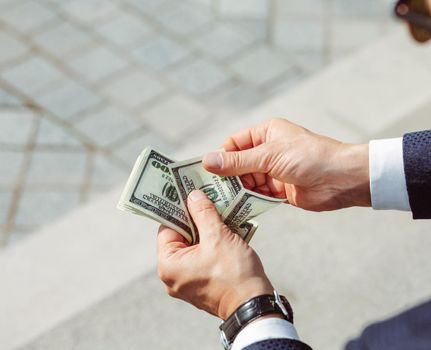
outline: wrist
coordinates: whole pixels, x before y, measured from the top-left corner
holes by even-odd
[[[250,280],[245,283],[241,284],[230,289],[229,291],[225,292],[220,300],[217,314],[222,320],[226,320],[230,315],[234,313],[239,306],[248,300],[257,296],[268,294],[272,294],[274,289],[271,283],[266,279],[260,280]]]
[[[358,206],[363,207],[371,207],[370,179],[369,174],[369,148],[368,144],[356,144],[358,145],[344,144],[337,156],[336,162],[337,166],[335,180],[341,187],[340,196],[340,200],[344,207]]]
[[[230,347],[240,333],[246,328],[251,326],[251,329],[256,329],[256,325],[252,325],[266,319],[265,325],[271,324],[273,325],[280,324],[281,319],[288,322],[281,322],[284,326],[289,326],[293,328],[293,311],[287,299],[283,296],[281,296],[274,290],[272,294],[267,294],[261,295],[251,298],[238,307],[232,315],[227,319],[222,322],[219,328],[221,331],[220,337],[225,349],[230,349]]]

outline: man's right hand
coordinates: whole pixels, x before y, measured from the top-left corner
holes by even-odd
[[[356,145],[346,144],[333,139],[316,134],[284,119],[273,119],[260,125],[238,132],[227,139],[222,147],[227,151],[207,154],[203,160],[203,165],[207,170],[216,174],[228,176],[239,175],[246,188],[274,197],[286,198],[290,204],[310,211],[323,211],[334,210],[354,206],[371,206],[371,201],[369,181],[368,144]]]

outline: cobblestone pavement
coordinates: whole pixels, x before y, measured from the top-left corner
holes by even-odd
[[[184,140],[195,137],[202,125],[218,124],[220,111],[244,111],[293,86],[317,70],[369,42],[377,39],[394,25],[387,1],[379,0],[270,0],[196,0],[192,1],[152,0],[0,0],[0,246],[13,242],[108,189],[112,185],[127,178],[132,163],[141,149],[149,143],[167,152],[181,146]]]

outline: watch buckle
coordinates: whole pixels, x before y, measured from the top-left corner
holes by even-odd
[[[273,293],[275,298],[275,302],[282,312],[285,317],[288,318],[289,318],[289,314],[280,297],[280,296],[276,290],[274,290]]]
[[[220,336],[220,340],[225,350],[229,350],[231,347],[227,338],[224,331],[222,330],[221,329]]]

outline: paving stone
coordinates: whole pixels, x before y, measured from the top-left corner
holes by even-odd
[[[37,225],[33,225],[30,227],[14,227],[7,237],[7,244],[8,246],[22,242],[22,240],[28,237],[37,229]]]
[[[193,3],[197,3],[205,6],[210,7],[213,5],[213,0],[192,0]]]
[[[151,108],[143,113],[142,116],[146,122],[153,129],[170,141],[177,142],[182,141],[185,133],[189,133],[194,129],[198,128],[208,115],[204,108],[187,97],[179,96],[174,96]]]
[[[15,38],[9,33],[4,32],[0,32],[0,49],[1,53],[0,58],[0,64],[11,61],[18,57],[22,55],[27,51],[27,47],[22,43]]]
[[[170,78],[178,84],[181,88],[190,93],[196,95],[202,95],[214,90],[229,81],[229,77],[220,67],[201,59],[195,59],[195,60],[174,70],[170,76]]]
[[[127,179],[130,174],[129,169],[121,168],[115,164],[106,157],[105,156],[97,155],[93,161],[91,180],[91,188],[106,189],[111,187],[121,182],[126,183]]]
[[[71,80],[65,80],[55,89],[46,92],[38,97],[37,102],[56,115],[61,118],[67,119],[79,113],[81,113],[87,109],[95,106],[101,102],[101,98],[89,89]]]
[[[324,10],[329,6],[327,0],[308,0],[294,1],[288,2],[284,0],[275,0],[275,13],[279,20],[282,20],[278,17],[290,17],[294,18],[300,16],[303,18],[308,16],[311,17],[318,18],[324,14]]]
[[[4,224],[7,217],[8,212],[12,197],[12,196],[11,192],[5,192],[1,191],[0,194],[0,227]]]
[[[131,45],[144,37],[149,34],[152,30],[150,26],[146,24],[143,20],[129,14],[122,13],[113,19],[106,23],[99,25],[96,29],[98,33],[108,40],[119,46],[127,46]]]
[[[0,109],[0,144],[5,144],[24,145],[28,142],[29,138],[34,122],[35,117],[33,112],[29,110],[23,109]]]
[[[73,25],[66,22],[60,22],[55,26],[35,36],[33,39],[36,44],[53,55],[63,59],[71,52],[91,43],[92,42],[91,35]]]
[[[15,221],[17,225],[31,226],[38,225],[49,224],[74,208],[78,206],[80,197],[78,192],[57,191],[52,190],[50,191],[47,190],[42,192],[37,192],[25,191],[19,202],[17,215]]]
[[[226,16],[230,16],[259,18],[263,18],[267,16],[268,10],[268,1],[256,0],[237,0],[233,1],[227,0],[219,0],[219,10],[222,15]]]
[[[0,150],[0,186],[7,188],[12,188],[17,182],[20,171],[23,163],[24,157],[23,152],[14,152],[4,151]]]
[[[128,141],[121,144],[117,147],[113,148],[112,151],[117,157],[125,162],[129,165],[131,169],[140,153],[148,146],[150,146],[168,155],[172,153],[174,149],[172,145],[168,143],[165,139],[156,132],[152,131],[151,133],[143,133],[140,135],[129,139]]]
[[[281,48],[292,51],[318,51],[323,50],[324,44],[324,26],[323,21],[290,19],[285,21],[277,21],[274,26],[274,43]]]
[[[2,20],[15,29],[19,31],[24,33],[28,33],[46,23],[55,19],[57,14],[48,7],[41,4],[36,1],[21,1],[21,3],[16,6],[10,8],[4,9],[0,12],[0,19]]]
[[[107,95],[122,105],[129,108],[135,108],[140,106],[163,93],[164,87],[159,82],[139,71],[133,71],[123,75],[107,85],[104,91]]]
[[[246,82],[252,84],[259,85],[267,83],[276,78],[280,77],[280,75],[290,69],[291,69],[291,65],[287,59],[278,53],[273,51],[267,47],[259,47],[237,61],[232,65],[232,69]]]
[[[132,50],[134,57],[149,67],[156,69],[163,69],[184,59],[191,53],[184,45],[179,44],[173,40],[163,35],[157,35],[147,39],[143,45],[139,45]]]
[[[258,89],[251,86],[249,84],[241,83],[225,90],[223,90],[220,94],[216,95],[212,98],[210,103],[214,105],[215,108],[220,108],[230,110],[242,110],[246,109],[251,108],[255,106],[264,101],[264,95],[258,91]]]
[[[203,7],[197,7],[184,2],[176,2],[165,9],[157,16],[157,20],[164,26],[176,34],[185,35],[189,35],[197,31],[212,20],[212,16],[210,12]]]
[[[106,195],[107,189],[105,188],[92,188],[85,193],[85,196],[82,202],[85,203],[94,202],[92,201],[98,200],[101,196]]]
[[[113,74],[121,70],[126,68],[128,64],[127,60],[107,49],[103,47],[97,47],[71,59],[69,64],[74,70],[82,75],[86,79],[91,82],[96,82],[108,77]]]
[[[88,114],[90,115],[75,125],[76,128],[93,140],[95,144],[102,146],[107,146],[128,135],[141,128],[142,126],[135,120],[126,115],[120,110],[110,107],[104,107],[104,108],[96,112]]]
[[[307,52],[298,52],[292,53],[291,58],[294,63],[302,68],[309,74],[317,71],[323,68],[328,62],[326,62],[323,53],[320,51],[309,51]]]
[[[243,28],[256,38],[258,40],[267,40],[268,32],[268,24],[267,20],[263,19],[256,19],[244,18],[238,19],[234,18],[236,19],[231,20],[233,24],[234,23],[241,26]]]
[[[15,66],[0,73],[4,79],[16,88],[25,93],[32,96],[50,83],[54,82],[62,78],[63,74],[48,61],[38,56],[33,56],[25,61]]]
[[[37,145],[50,146],[69,146],[82,147],[81,142],[67,131],[64,127],[53,123],[46,118],[42,118],[39,127],[36,141]]]
[[[255,38],[249,33],[241,28],[236,27],[229,25],[219,25],[204,33],[198,37],[194,39],[194,43],[200,50],[205,52],[218,59],[225,59],[232,55],[241,51],[248,46],[255,42]]]
[[[295,69],[290,71],[289,71],[287,75],[283,77],[283,80],[274,84],[266,91],[267,95],[276,96],[274,95],[286,94],[286,92],[295,87],[305,79],[309,75],[301,71]]]
[[[428,64],[424,65],[415,56],[415,51],[421,49],[408,38],[407,32],[403,32],[404,38],[399,39],[401,33],[395,32],[394,34],[355,55],[353,59],[340,63],[337,69],[337,79],[332,82],[328,88],[321,91],[314,91],[311,97],[315,106],[330,106],[331,112],[341,120],[361,131],[368,138],[377,135],[385,136],[385,131],[391,128],[395,124],[405,118],[413,119],[422,106],[428,106],[431,94],[428,87],[431,80],[431,71]],[[353,100],[351,96],[361,96]]]
[[[385,13],[388,9],[387,2],[383,1],[367,0],[355,1],[357,0],[334,0],[333,3],[332,8],[335,15],[343,16],[370,17],[391,16],[391,12]]]
[[[12,95],[5,91],[0,89],[0,107],[7,106],[18,106],[22,104],[18,98]]]
[[[23,350],[49,350],[56,349],[105,350],[168,349],[180,348],[190,350],[219,350],[223,348],[220,344],[217,330],[220,322],[218,318],[212,316],[180,300],[169,297],[155,271],[150,271],[144,276],[139,276],[85,310],[61,323],[54,329],[49,331],[33,340],[31,344],[20,348]],[[156,232],[142,232],[143,235],[156,235]],[[192,328],[193,336],[186,335]],[[149,219],[141,218],[143,223]],[[174,321],[176,327],[171,327]],[[148,247],[143,246],[143,251]]]
[[[72,1],[63,2],[62,4],[64,12],[66,13],[75,19],[86,24],[93,25],[98,22],[109,18],[115,14],[118,10],[117,6],[114,2],[102,0],[70,0]]]
[[[335,51],[357,49],[373,41],[378,38],[381,32],[381,29],[379,25],[376,21],[351,18],[344,18],[340,19],[334,19],[331,24],[332,36],[332,49]]]
[[[86,163],[86,154],[82,152],[57,152],[35,151],[32,156],[30,167],[27,178],[27,185],[39,185],[46,186],[53,185],[58,186],[63,185],[80,186],[84,178],[85,167]]]
[[[156,15],[163,11],[163,7],[169,2],[165,0],[127,0],[127,2],[131,4],[141,12],[147,15]]]

